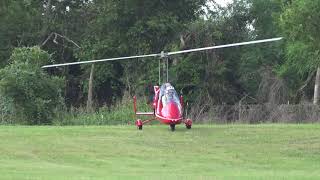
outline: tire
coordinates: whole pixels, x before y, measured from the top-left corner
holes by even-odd
[[[175,131],[175,124],[170,124],[170,127],[172,132]]]

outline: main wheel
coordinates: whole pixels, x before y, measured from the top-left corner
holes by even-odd
[[[143,124],[142,120],[138,119],[137,121],[136,119],[135,125],[137,126],[138,130],[142,130]]]
[[[192,125],[192,120],[191,119],[187,119],[185,122],[186,127],[187,129],[191,129]]]
[[[170,124],[171,131],[175,131],[175,124]]]

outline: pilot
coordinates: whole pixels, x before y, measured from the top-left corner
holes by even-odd
[[[161,97],[163,107],[165,107],[167,105],[169,98],[170,94],[170,90],[174,89],[174,87],[169,83],[165,83],[167,84],[164,84],[162,91],[163,89],[163,93]]]
[[[165,90],[165,92],[162,96],[162,104],[164,108],[167,104],[167,100],[168,100],[167,96],[168,94],[168,90]]]

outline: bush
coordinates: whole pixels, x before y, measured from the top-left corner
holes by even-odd
[[[16,111],[13,118],[15,123],[27,124],[31,125],[38,124],[50,124],[56,113],[57,108],[64,106],[63,99],[61,95],[63,84],[63,79],[57,78],[59,77],[50,76],[44,72],[41,66],[50,62],[51,58],[49,54],[38,47],[34,47],[30,48],[18,48],[14,50],[10,60],[11,64],[0,70],[0,94],[8,100],[12,100],[10,104],[2,103],[4,109],[13,109]],[[13,108],[9,107],[13,104]]]
[[[12,124],[13,122],[14,117],[15,113],[14,105],[13,104],[13,100],[10,98],[4,97],[4,96],[0,94],[0,124]]]

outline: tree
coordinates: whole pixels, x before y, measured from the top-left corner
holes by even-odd
[[[192,1],[188,0],[178,1],[171,1],[167,0],[163,1],[135,0],[129,1],[120,0],[122,1],[94,1],[90,3],[88,13],[93,18],[89,18],[87,30],[81,44],[82,49],[78,52],[77,57],[81,60],[95,59],[143,54],[158,52],[170,48],[170,42],[179,41],[179,33],[186,25],[190,21],[197,18],[200,10],[205,1],[201,0]],[[130,89],[131,93],[138,92],[143,92],[145,85],[151,82],[157,83],[157,72],[158,61],[151,61],[144,59],[131,61],[102,63],[95,67],[94,71],[95,76],[93,85],[95,97],[98,101],[98,105],[111,104],[120,97],[122,96],[124,89]],[[85,78],[81,81],[87,93],[87,80],[90,73],[88,66],[81,66],[85,73]]]
[[[33,47],[31,48],[15,48],[10,58],[10,65],[8,65],[4,68],[0,70],[0,94],[4,97],[11,99],[18,117],[17,121],[21,123],[34,124],[50,124],[58,108],[63,109],[64,105],[62,96],[61,95],[63,84],[60,78],[46,74],[41,67],[51,61],[50,55],[38,47]]]
[[[285,6],[285,10],[281,15],[279,23],[283,34],[286,40],[286,46],[285,53],[286,57],[285,62],[279,69],[280,74],[286,78],[290,85],[296,92],[301,90],[305,88],[311,79],[310,76],[314,76],[315,72],[320,65],[320,41],[319,32],[320,26],[318,22],[320,21],[320,1],[306,0],[300,1],[292,1]],[[311,97],[312,91],[305,90],[307,96]]]
[[[4,67],[8,62],[7,62],[12,52],[15,47],[32,46],[39,43],[40,39],[38,35],[41,29],[41,22],[42,4],[40,0],[29,1],[11,0],[2,0],[0,3],[0,63],[0,67]]]
[[[237,73],[239,68],[241,53],[241,48],[232,48],[228,49],[223,49],[187,54],[179,58],[175,68],[176,78],[173,82],[177,84],[177,88],[185,91],[185,97],[192,101],[199,99],[205,103],[220,104],[234,104],[241,96],[243,89],[239,81],[239,74]],[[183,46],[179,48],[187,49],[240,42],[248,39],[248,30],[247,26],[250,20],[247,4],[243,1],[235,1],[234,3],[225,8],[221,8],[211,9],[208,19],[200,19],[189,24],[189,27],[184,31],[182,39]]]
[[[275,71],[283,62],[284,57],[283,48],[284,46],[282,42],[275,42],[271,43],[268,43],[244,47],[242,49],[240,63],[238,72],[241,86],[245,89],[245,93],[256,98],[259,103],[272,102],[282,103],[286,102],[287,95],[282,98],[274,99],[270,98],[275,96],[280,93],[277,88],[271,89],[275,87],[285,89],[285,83],[281,83],[282,88],[278,86],[282,80]],[[248,14],[248,32],[247,36],[248,40],[273,38],[281,36],[280,33],[280,29],[277,23],[282,11],[282,2],[278,0],[247,0]]]

